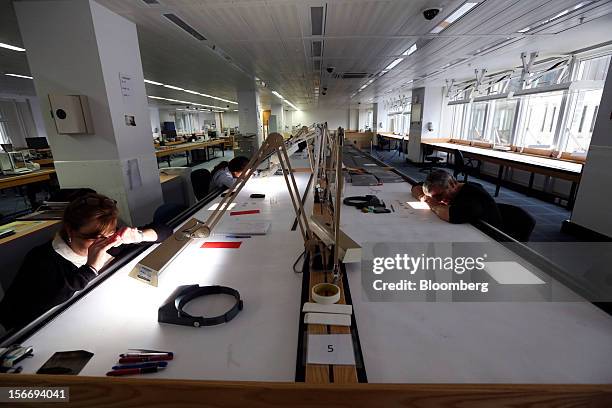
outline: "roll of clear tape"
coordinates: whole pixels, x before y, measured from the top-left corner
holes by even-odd
[[[319,283],[312,288],[312,298],[316,303],[323,304],[333,304],[337,303],[340,299],[340,289],[337,285],[329,283]]]

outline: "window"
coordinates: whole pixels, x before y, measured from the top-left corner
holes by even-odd
[[[452,106],[452,117],[451,138],[456,139],[467,139],[467,132],[464,131],[465,119],[469,114],[469,104],[460,104]]]
[[[559,114],[564,92],[554,92],[552,93],[534,94],[522,98],[521,105],[521,116],[520,123],[515,144],[525,147],[549,149],[554,148],[555,136],[556,129],[559,119]]]
[[[518,99],[501,99],[497,100],[491,101],[491,108],[493,112],[492,125],[490,131],[491,133],[488,139],[495,145],[512,145],[512,135],[516,110],[518,103]]]
[[[4,119],[3,114],[1,108],[0,110],[0,143],[7,144],[12,143],[12,142],[9,137],[8,132],[6,125],[7,121]]]
[[[577,71],[576,80],[605,80],[610,62],[612,56],[608,55],[606,56],[598,57],[584,60],[580,61],[579,66]]]
[[[488,102],[478,102],[473,104],[471,111],[470,124],[468,130],[468,140],[487,141],[485,133],[485,127],[487,118],[488,108]]]
[[[576,92],[572,92],[569,97],[568,119],[565,128],[563,129],[562,150],[571,153],[586,153],[589,147],[603,91],[600,89],[593,89],[589,90],[580,90]]]

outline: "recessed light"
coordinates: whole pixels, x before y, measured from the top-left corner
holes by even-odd
[[[20,78],[27,79],[33,79],[33,77],[24,75],[8,73],[4,74],[7,76],[8,76]]]
[[[3,48],[15,51],[23,52],[27,51],[23,48],[19,47],[3,43],[0,43],[0,48]]]

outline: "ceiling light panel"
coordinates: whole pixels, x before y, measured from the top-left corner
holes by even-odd
[[[438,34],[450,26],[470,11],[479,3],[477,2],[466,2],[460,7],[451,14],[430,31],[431,34]]]
[[[0,42],[0,48],[3,48],[15,51],[23,52],[27,51],[23,48]]]

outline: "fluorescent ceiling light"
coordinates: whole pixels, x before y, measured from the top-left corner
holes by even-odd
[[[564,10],[551,17],[548,18],[534,25],[526,27],[516,32],[523,34],[540,27],[551,22],[568,14],[574,12],[587,6],[595,2],[595,0],[590,1],[586,1],[579,3],[572,7]]]
[[[181,91],[185,91],[183,90],[185,89],[171,85],[168,85],[164,84],[163,86],[167,88]]]
[[[187,101],[173,99],[156,96],[150,96],[149,94],[148,98],[160,100],[164,100],[166,101],[179,103],[189,105],[199,106],[217,109],[227,110],[227,108],[225,107],[216,106]]]
[[[396,66],[401,62],[402,62],[404,58],[397,58],[384,69],[387,71],[388,71],[392,69]]]
[[[405,56],[409,56],[411,55],[415,52],[417,51],[417,44],[415,43],[408,49],[401,54]]]
[[[159,86],[163,86],[163,83],[158,82],[145,79],[144,78],[144,82],[150,84]]]
[[[466,2],[454,12],[435,27],[429,32],[432,34],[437,34],[447,28],[455,22],[466,14],[478,4],[477,2]]]
[[[33,77],[24,75],[8,73],[4,74],[7,76],[8,76],[20,78],[29,79],[33,79]]]
[[[23,48],[7,44],[3,43],[0,43],[0,48],[5,48],[7,49],[21,52],[25,52],[26,50]]]
[[[297,111],[300,111],[296,106],[287,100],[284,100],[286,103]]]
[[[272,91],[273,94],[279,98],[283,100],[284,100],[284,97],[279,93],[275,91]]]
[[[238,103],[233,101],[214,96],[208,94],[202,93],[195,91],[178,87],[171,85],[164,84],[159,82],[144,79],[144,82],[147,83],[154,85],[162,86],[171,89],[182,91],[189,93],[194,94],[213,99],[221,101],[228,103],[237,105]]]

